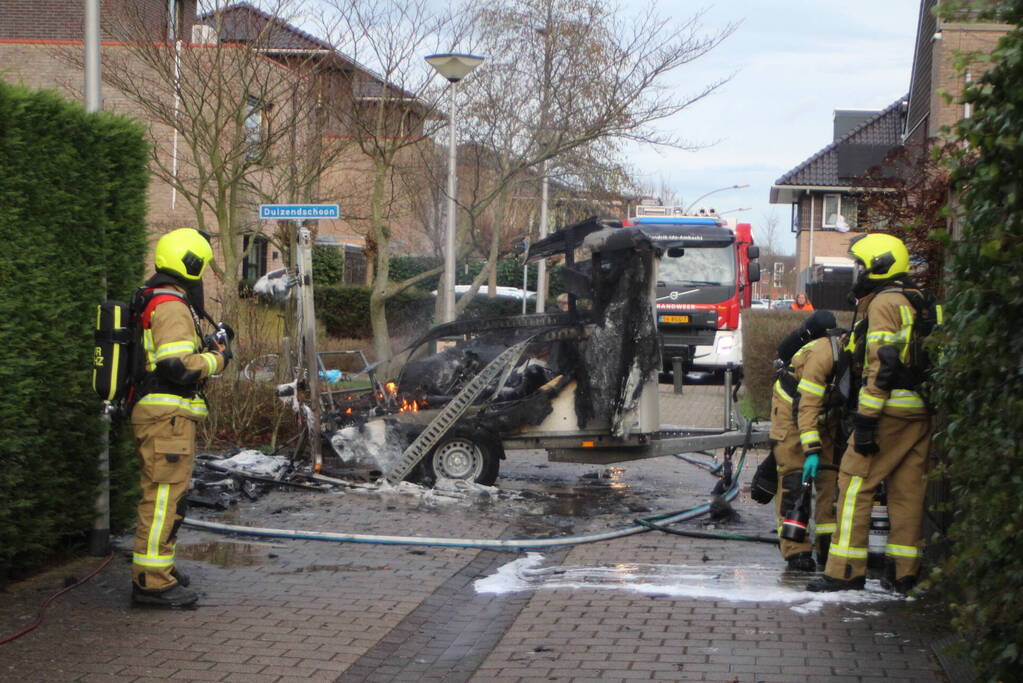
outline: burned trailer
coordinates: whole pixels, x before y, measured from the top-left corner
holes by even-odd
[[[464,479],[485,484],[493,483],[506,450],[546,448],[550,459],[571,462],[610,463],[766,441],[766,432],[734,429],[661,431],[658,386],[661,352],[654,307],[659,257],[684,249],[716,246],[704,240],[696,243],[645,233],[642,227],[624,227],[616,220],[592,218],[562,229],[530,247],[528,262],[560,254],[564,256],[563,280],[569,296],[569,311],[456,322],[433,327],[404,352],[388,383],[390,411],[381,415],[379,407],[360,415],[350,413],[330,440],[339,458],[346,462],[366,453],[391,484],[409,477]]]

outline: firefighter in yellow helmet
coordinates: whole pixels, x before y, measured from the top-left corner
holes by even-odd
[[[928,450],[931,432],[929,412],[916,386],[901,381],[907,364],[916,311],[909,297],[921,294],[909,277],[909,254],[903,242],[894,236],[874,232],[853,239],[848,250],[858,269],[852,294],[857,298],[857,316],[866,317],[866,336],[858,341],[853,362],[862,362],[862,379],[853,420],[853,441],[843,456],[840,469],[837,527],[824,574],[811,581],[807,587],[810,591],[831,591],[863,588],[865,582],[870,518],[875,489],[885,480],[891,526],[886,547],[886,570],[882,585],[906,594],[915,584],[920,565],[922,525]]]
[[[189,578],[175,568],[175,536],[184,514],[183,500],[190,483],[195,456],[197,423],[208,415],[201,388],[204,379],[223,370],[232,356],[226,340],[208,336],[204,343],[200,336],[198,316],[205,315],[201,279],[214,254],[207,238],[196,229],[182,228],[163,235],[157,243],[154,256],[155,272],[136,296],[133,308],[140,313],[142,363],[131,418],[141,462],[141,497],[134,543],[132,572],[134,604],[178,608],[194,605],[198,595],[188,587]]]
[[[780,551],[790,570],[812,572],[825,564],[835,523],[836,474],[834,467],[833,435],[839,415],[831,400],[834,393],[831,389],[843,341],[833,313],[825,310],[813,313],[779,345],[779,370],[772,397],[770,437],[772,441],[777,477],[775,508],[780,535],[785,517],[793,509],[804,483],[812,480],[815,491],[815,540],[817,558],[815,562],[811,540],[796,541],[780,536]]]

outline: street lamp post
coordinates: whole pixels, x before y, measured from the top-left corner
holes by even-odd
[[[457,84],[485,59],[481,57],[465,54],[446,53],[430,55],[424,58],[436,71],[451,83],[450,94],[450,107],[447,194],[447,216],[444,246],[444,268],[440,292],[442,304],[442,322],[451,322],[455,320],[455,266],[456,209],[457,174],[456,159],[456,100]]]
[[[703,199],[713,194],[727,190],[742,189],[749,187],[749,184],[742,184],[719,188],[706,193],[702,195],[688,205],[685,210],[684,213],[688,215],[691,209],[699,203]]]

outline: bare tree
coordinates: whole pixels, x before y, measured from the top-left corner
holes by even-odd
[[[481,10],[477,23],[480,33],[478,48],[488,61],[465,85],[469,134],[476,149],[487,151],[491,173],[477,175],[477,183],[463,197],[468,231],[473,229],[476,218],[494,202],[508,201],[509,189],[531,174],[571,177],[580,171],[572,162],[584,158],[599,160],[599,167],[621,171],[619,145],[624,141],[692,148],[680,135],[658,129],[656,123],[675,114],[717,90],[727,78],[697,87],[693,93],[680,94],[663,86],[667,76],[706,54],[734,31],[734,25],[709,35],[701,35],[699,13],[678,24],[666,21],[652,10],[629,16],[609,0],[505,0]],[[503,223],[499,220],[492,236],[489,269],[495,269]]]
[[[762,215],[762,221],[761,226],[758,231],[760,238],[759,242],[764,255],[778,255],[779,251],[778,244],[779,236],[778,232],[779,228],[779,219],[776,212],[772,211]]]
[[[199,22],[210,27],[204,42],[194,45],[187,36],[169,35],[166,40],[153,36],[151,21],[138,3],[124,2],[109,24],[120,47],[104,51],[103,78],[150,122],[151,168],[154,174],[170,186],[174,203],[179,199],[190,208],[196,227],[216,237],[221,261],[211,266],[221,282],[221,297],[226,316],[233,316],[238,298],[236,283],[245,250],[243,234],[260,232],[255,206],[261,201],[313,199],[322,171],[332,164],[335,152],[320,144],[319,110],[311,104],[317,95],[316,85],[324,50],[293,50],[287,59],[281,59],[278,39],[301,6],[291,0],[263,3],[267,10],[233,6],[223,0],[200,0]]]
[[[466,16],[456,11],[443,14],[432,11],[429,0],[324,0],[325,10],[322,15],[325,34],[362,69],[352,71],[352,103],[331,107],[339,127],[347,131],[365,159],[364,220],[372,269],[370,311],[375,350],[378,360],[392,357],[385,307],[387,299],[437,270],[402,283],[389,282],[389,262],[396,226],[414,224],[423,213],[420,200],[427,171],[420,152],[430,146],[429,137],[441,123],[434,112],[440,91],[433,85],[434,73],[422,58],[433,52],[451,51],[465,34]]]

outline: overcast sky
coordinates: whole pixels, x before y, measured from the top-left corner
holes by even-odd
[[[661,124],[695,142],[719,142],[696,152],[636,147],[630,154],[634,170],[656,188],[664,182],[688,202],[718,188],[747,184],[751,187],[714,193],[699,204],[722,212],[743,208],[727,215],[754,225],[754,234],[765,221],[765,215],[773,213],[779,218],[779,249],[794,253],[794,237],[790,231],[790,206],[769,204],[769,190],[774,181],[831,142],[834,109],[883,109],[908,92],[920,0],[720,0],[708,8],[703,22],[710,32],[730,22],[742,21],[736,32],[708,56],[674,74],[673,83],[684,92],[693,91],[685,83],[704,84],[737,71],[734,78],[713,95]],[[659,4],[661,11],[691,14],[699,4],[685,0],[669,0]]]

